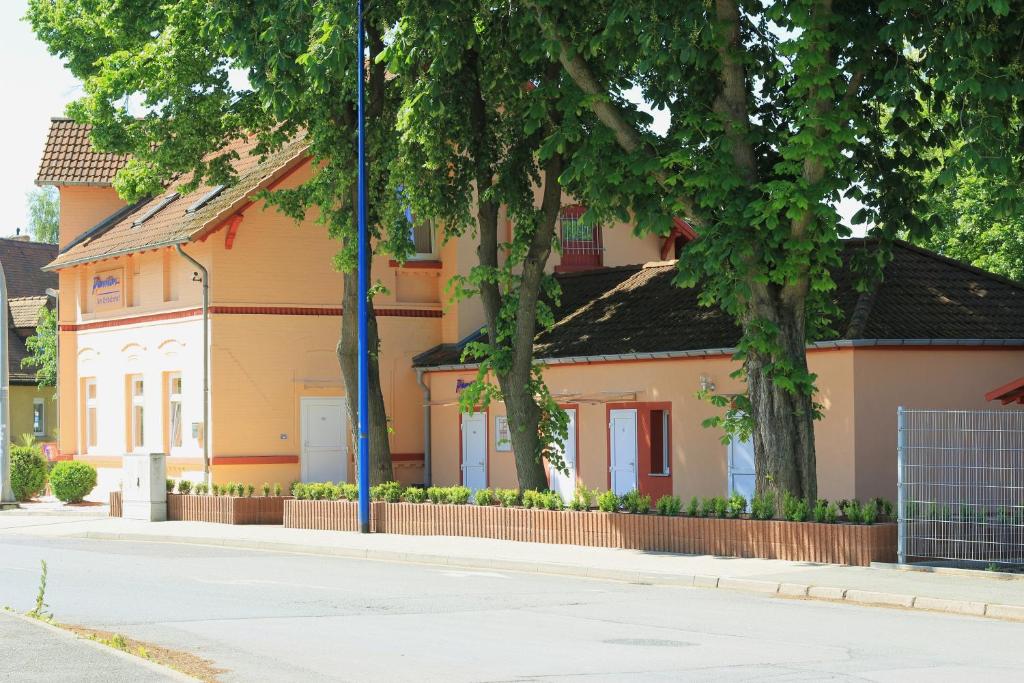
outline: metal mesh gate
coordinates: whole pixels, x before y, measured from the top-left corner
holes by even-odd
[[[898,460],[899,561],[946,560],[965,565],[1024,566],[1024,411],[973,411],[907,410],[900,408],[898,412]]]

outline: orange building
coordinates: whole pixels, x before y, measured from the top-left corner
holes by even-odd
[[[162,195],[128,206],[116,197],[110,181],[125,159],[91,152],[86,127],[54,119],[37,181],[58,186],[61,194],[60,255],[47,267],[60,273],[60,450],[101,467],[103,485],[115,487],[122,454],[130,452],[167,452],[170,476],[201,477],[205,449],[214,481],[271,482],[354,479],[345,392],[335,352],[340,330],[341,276],[330,265],[337,246],[312,219],[296,224],[254,198],[259,189],[297,186],[313,173],[301,138],[264,160],[250,155],[248,144],[238,144],[237,183],[179,194],[172,183]],[[697,307],[695,292],[672,287],[673,255],[692,234],[682,222],[670,237],[635,236],[628,225],[584,227],[578,207],[567,198],[560,229],[564,251],[551,259],[564,292],[554,328],[535,340],[548,384],[573,417],[565,458],[573,465],[570,475],[552,474],[552,486],[568,494],[579,480],[591,487],[703,496],[750,490],[753,479],[750,443],[721,444],[721,434],[700,426],[716,410],[694,396],[701,387],[736,394],[743,387],[730,377],[738,330],[721,311]],[[978,408],[1009,366],[1024,361],[1024,288],[907,245],[899,245],[881,286],[859,295],[845,269],[837,273],[837,302],[844,313],[835,339],[812,345],[809,356],[826,413],[817,430],[820,491],[827,498],[895,496],[895,407]],[[484,318],[478,301],[447,302],[445,284],[477,263],[471,236],[440,243],[429,221],[412,229],[417,255],[404,265],[377,256],[372,273],[387,289],[374,300],[382,344],[380,364],[397,477],[404,481],[514,488],[515,471],[501,404],[482,414],[459,414],[457,394],[475,371],[460,361],[462,347],[478,333]],[[208,273],[210,415],[203,416],[203,269]],[[848,253],[865,245],[851,240]]]

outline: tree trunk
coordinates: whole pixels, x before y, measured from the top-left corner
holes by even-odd
[[[801,391],[789,392],[772,381],[769,368],[772,363],[790,364],[795,370],[807,372],[805,338],[805,302],[803,297],[778,299],[763,290],[750,301],[747,319],[769,320],[779,327],[777,342],[781,348],[781,357],[772,357],[752,349],[748,352],[745,364],[748,393],[754,425],[753,431],[757,493],[773,490],[778,497],[787,492],[814,501],[817,497],[816,463],[813,422],[813,397]]]
[[[388,422],[381,388],[379,368],[379,349],[380,345],[375,314],[371,306],[368,314],[369,382],[369,454],[370,466],[369,477],[371,485],[394,480],[388,434]],[[337,353],[346,390],[349,419],[354,448],[358,449],[358,315],[358,273],[354,271],[343,273],[343,310],[340,341],[337,346]]]

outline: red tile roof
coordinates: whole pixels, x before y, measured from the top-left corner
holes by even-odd
[[[76,123],[70,119],[57,117],[51,119],[51,124],[45,145],[36,180],[37,185],[85,185],[110,186],[114,176],[128,161],[128,156],[95,151],[90,140],[91,126]]]
[[[205,184],[190,193],[174,196],[189,178],[183,177],[171,182],[163,194],[142,201],[118,211],[72,240],[47,268],[55,270],[69,266],[151,249],[185,243],[201,237],[224,222],[234,213],[244,208],[254,192],[281,176],[305,158],[307,145],[303,133],[287,144],[264,157],[252,153],[257,141],[253,138],[234,142],[218,154],[233,151],[240,156],[233,164],[237,176],[233,185],[224,188],[193,210],[188,210],[217,188]]]

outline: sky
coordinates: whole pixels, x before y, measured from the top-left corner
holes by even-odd
[[[0,236],[13,235],[18,227],[24,232],[28,223],[26,195],[35,188],[34,182],[51,117],[63,115],[67,104],[82,95],[81,85],[63,66],[59,59],[49,54],[44,45],[36,39],[28,23],[22,20],[27,8],[27,0],[0,0],[0,62],[9,66],[2,73],[2,91],[12,98],[2,110],[3,129],[8,131],[5,162],[0,168]],[[856,203],[843,201],[838,208],[844,222],[848,224],[851,216],[859,208]],[[655,131],[667,128],[667,118],[664,112],[651,111],[655,118]]]

